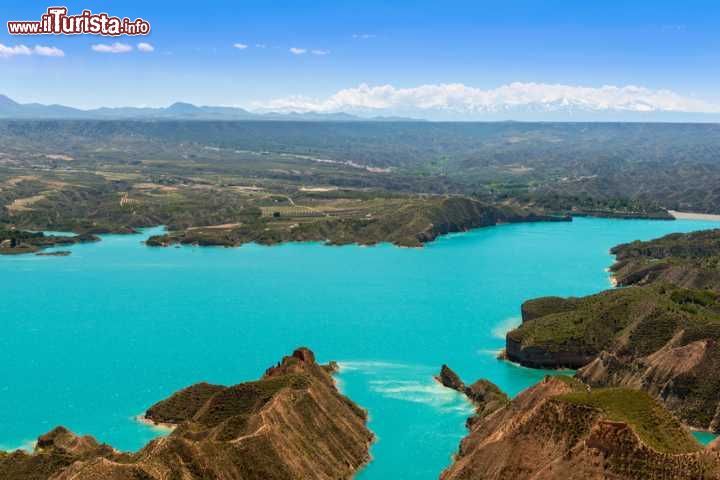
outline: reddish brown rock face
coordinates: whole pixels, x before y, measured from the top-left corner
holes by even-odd
[[[720,254],[720,230],[715,229],[682,234],[676,233],[652,240],[642,242],[638,241],[614,247],[611,252],[616,256],[617,261],[611,269],[619,285],[624,286],[658,283],[666,283],[685,288],[708,289],[720,293],[720,271],[712,258]]]
[[[332,480],[350,478],[369,458],[369,445],[373,437],[367,428],[365,412],[339,393],[327,368],[316,363],[314,353],[302,347],[270,369],[261,380],[227,387],[202,383],[184,389],[147,410],[146,419],[159,423],[171,424],[176,427],[169,436],[153,440],[137,453],[127,454],[117,452],[107,445],[100,445],[91,437],[79,437],[60,427],[41,437],[33,454],[18,452],[0,455],[0,478],[18,480],[161,480],[176,478],[186,480],[284,480],[321,479]]]
[[[609,419],[603,409],[566,400],[566,394],[585,395],[585,389],[580,385],[555,377],[547,377],[544,381],[521,393],[505,406],[471,424],[468,436],[462,441],[459,452],[454,462],[441,476],[441,480],[476,480],[532,479],[547,480],[590,479],[594,480],[689,479],[720,479],[720,453],[710,448],[702,450],[699,445],[694,446],[688,432],[681,429],[676,420],[673,427],[683,439],[676,453],[661,452],[645,443],[628,423]],[[656,403],[654,408],[663,409]]]
[[[544,297],[523,303],[523,324],[506,335],[506,358],[532,368],[569,368],[578,370],[576,378],[594,387],[624,387],[646,391],[657,399],[687,424],[700,429],[720,430],[720,340],[720,295],[712,291],[687,289],[665,284],[616,289],[581,298],[562,299],[555,297]]]
[[[450,368],[446,365],[442,365],[441,370],[439,375],[435,377],[442,385],[451,389],[464,393],[465,387],[464,383],[457,374]]]
[[[467,419],[467,424],[470,425],[506,405],[510,398],[493,383],[483,379],[478,380],[470,386],[466,386],[458,374],[446,365],[442,365],[440,374],[435,377],[437,381],[446,387],[457,391],[465,395],[468,399],[475,407],[476,414]]]

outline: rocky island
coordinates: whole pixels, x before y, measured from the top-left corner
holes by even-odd
[[[0,228],[0,254],[8,255],[39,252],[43,248],[58,246],[64,246],[78,243],[99,241],[99,238],[90,233],[86,233],[79,235],[68,236],[64,235],[47,235],[42,232],[32,232],[20,230],[8,229],[4,229]],[[59,255],[57,253],[46,255]]]
[[[87,436],[79,437],[61,426],[39,438],[34,452],[30,454],[20,451],[0,454],[0,478],[16,480],[161,480],[174,479],[195,480],[210,479],[263,480],[348,479],[369,460],[369,447],[374,435],[366,428],[367,414],[337,390],[331,375],[335,365],[319,365],[310,349],[299,348],[265,373],[260,380],[227,387],[202,383],[189,387],[150,407],[145,414],[147,421],[174,426],[168,437],[154,439],[136,453],[122,453]]]

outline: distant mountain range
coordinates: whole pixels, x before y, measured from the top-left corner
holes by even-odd
[[[278,111],[249,111],[240,107],[200,106],[178,101],[167,107],[106,107],[84,110],[57,104],[47,105],[36,103],[21,104],[4,95],[0,95],[0,119],[73,119],[96,120],[229,120],[276,121],[428,121],[493,121],[606,122],[702,122],[715,123],[720,122],[720,113],[702,113],[649,109],[644,112],[642,108],[600,109],[580,103],[556,102],[544,103],[530,102],[520,105],[499,105],[479,111],[461,114],[445,108],[429,109],[396,108],[388,109],[352,109],[336,112],[293,111],[286,108]]]
[[[362,117],[341,112],[337,113],[293,112],[276,112],[256,113],[237,107],[205,106],[197,106],[189,103],[177,102],[167,107],[152,108],[146,107],[125,107],[111,108],[105,107],[94,109],[84,110],[57,104],[47,105],[32,103],[21,104],[4,95],[0,95],[0,119],[76,119],[119,120],[123,119],[132,120],[254,120],[283,121],[374,121],[415,120],[410,118],[377,116],[367,117]]]

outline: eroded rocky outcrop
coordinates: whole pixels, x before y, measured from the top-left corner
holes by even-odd
[[[654,304],[644,292],[607,291],[590,297],[562,299],[557,297],[545,297],[525,302],[522,307],[523,324],[506,335],[506,358],[531,368],[564,368],[577,369],[591,362],[600,352],[613,346],[617,340],[616,336],[635,320],[652,319],[662,314],[662,307]],[[659,298],[658,294],[653,294],[652,300]]]
[[[461,379],[451,368],[446,365],[442,365],[440,373],[434,378],[444,386],[457,391],[465,395],[475,407],[476,411],[475,415],[468,419],[468,425],[469,425],[503,407],[509,402],[509,397],[490,381],[483,379],[478,380],[471,385],[467,386]]]
[[[644,390],[656,398],[688,424],[697,428],[718,431],[720,427],[720,346],[720,295],[708,290],[686,289],[661,283],[613,290],[587,297],[563,300],[554,298],[533,300],[524,305],[525,322],[506,336],[506,358],[526,366],[540,368],[575,368],[579,379],[595,387],[624,387]]]
[[[460,197],[450,197],[443,200],[439,205],[424,209],[421,214],[414,213],[412,218],[408,217],[404,220],[407,225],[423,227],[423,221],[427,226],[415,234],[417,241],[421,244],[432,241],[442,235],[506,223],[520,223],[568,221],[573,219],[569,216],[560,216],[546,215],[522,209],[491,205],[471,199]]]
[[[148,409],[145,415],[148,421],[176,426],[167,437],[155,439],[137,453],[121,453],[88,437],[78,437],[61,427],[40,438],[34,453],[16,452],[0,456],[0,477],[16,480],[213,480],[335,479],[350,478],[369,458],[368,448],[373,436],[366,426],[366,413],[338,391],[327,367],[318,364],[310,350],[301,348],[267,371],[260,380],[227,387],[202,383],[182,390]]]
[[[523,341],[513,336],[508,336],[506,340],[506,346],[504,358],[530,368],[547,369],[576,369],[582,367],[595,358],[598,353],[595,349],[586,349],[584,345],[568,345],[568,349],[555,349],[542,345],[523,344]]]
[[[715,339],[704,339],[686,342],[684,338],[684,332],[679,332],[664,346],[652,354],[635,358],[625,358],[616,353],[603,352],[592,362],[577,372],[577,378],[588,384],[598,387],[611,386],[619,386],[644,390],[656,398],[688,424],[697,428],[720,432],[720,376],[720,346]]]
[[[703,450],[678,421],[645,393],[623,389],[609,389],[590,391],[583,385],[569,378],[548,377],[543,381],[520,394],[505,406],[471,424],[469,434],[462,442],[454,463],[442,474],[441,480],[499,479],[606,479],[623,480],[684,478],[689,479],[705,479],[720,478],[720,453],[710,448]]]
[[[616,246],[611,250],[617,260],[611,269],[618,285],[624,286],[635,285],[644,285],[660,282],[668,283],[685,288],[720,290],[720,229],[681,234],[677,233],[648,241],[637,241]]]
[[[440,373],[434,378],[444,386],[457,391],[464,393],[465,386],[464,383],[456,372],[454,372],[451,368],[444,364],[441,367]]]

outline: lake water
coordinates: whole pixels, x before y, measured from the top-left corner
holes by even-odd
[[[125,450],[135,450],[159,433],[134,421],[133,417],[180,388],[199,381],[230,384],[258,378],[266,368],[300,345],[310,346],[321,361],[338,360],[343,367],[339,379],[343,391],[370,412],[370,427],[379,437],[372,450],[374,460],[358,477],[362,479],[436,479],[465,434],[464,421],[472,409],[460,395],[440,387],[431,377],[446,362],[468,382],[485,377],[513,395],[540,379],[544,373],[495,360],[506,330],[519,323],[519,306],[526,299],[544,295],[584,295],[608,288],[609,247],[622,242],[658,237],[667,233],[717,227],[717,223],[693,221],[639,221],[578,218],[573,223],[539,223],[508,225],[442,237],[422,249],[401,249],[386,244],[370,248],[293,244],[271,247],[248,245],[238,248],[148,248],[140,241],[158,229],[131,236],[105,236],[102,242],[73,246],[70,257],[0,256],[0,361],[4,368],[0,381],[0,449],[29,445],[39,435],[60,424]]]

